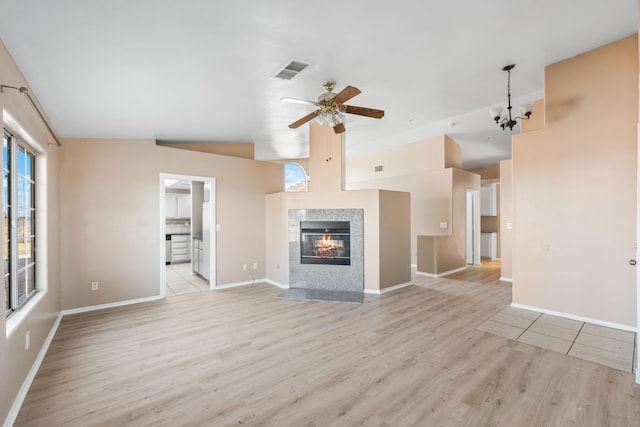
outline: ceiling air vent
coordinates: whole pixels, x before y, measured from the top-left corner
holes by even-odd
[[[285,80],[291,80],[306,68],[310,65],[296,60],[292,60],[282,69],[276,73],[274,77],[279,78]]]
[[[374,167],[374,172],[382,172],[383,170],[383,165],[378,165]]]

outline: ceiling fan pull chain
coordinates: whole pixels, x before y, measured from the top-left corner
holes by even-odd
[[[324,134],[326,135],[327,153],[328,157],[326,159],[327,163],[328,162],[332,160],[331,153],[331,149],[329,139],[329,133],[327,132]]]

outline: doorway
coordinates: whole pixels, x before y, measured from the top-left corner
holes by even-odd
[[[480,218],[479,199],[480,195],[478,190],[466,189],[466,263],[469,265],[481,265],[480,258]]]
[[[197,186],[207,189],[206,196],[201,191],[198,199],[193,199],[188,231],[188,246],[187,250],[190,255],[190,261],[180,264],[181,271],[194,272],[193,246],[194,237],[200,237],[197,244],[199,265],[195,269],[201,268],[200,264],[207,265],[206,276],[208,283],[208,289],[216,289],[216,214],[216,181],[214,177],[208,177],[162,173],[159,177],[159,211],[160,225],[159,236],[161,242],[159,256],[160,279],[159,288],[159,295],[163,298],[167,297],[167,270],[170,252],[167,246],[167,236],[169,232],[167,225],[167,218],[168,200],[165,188],[165,180],[176,180],[189,185],[192,189]]]

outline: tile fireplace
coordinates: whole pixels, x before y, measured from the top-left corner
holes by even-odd
[[[364,244],[363,225],[364,213],[363,209],[293,209],[288,211],[289,229],[289,289],[338,292],[350,292],[362,294],[364,289]]]

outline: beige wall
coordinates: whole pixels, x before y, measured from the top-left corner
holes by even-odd
[[[513,229],[513,198],[512,167],[512,159],[500,161],[500,215],[501,219],[500,226],[500,242],[501,250],[500,254],[501,260],[501,278],[506,279],[512,279],[512,273]]]
[[[449,223],[449,233],[438,235],[418,235],[416,240],[417,244],[417,271],[437,275],[458,269],[466,267],[466,189],[480,190],[480,175],[454,168],[450,168],[443,171],[449,182],[448,186],[450,190],[447,196],[451,207],[451,219]]]
[[[343,155],[342,134],[336,134],[330,126],[326,123],[322,125],[315,123],[311,123],[310,128],[310,142],[309,150],[310,154],[308,175],[310,179],[309,186],[309,192],[338,192],[344,190],[343,179],[344,172],[343,163]]]
[[[635,268],[628,265],[628,260],[635,257],[636,231],[636,187],[638,100],[638,56],[637,37],[633,36],[586,53],[548,66],[545,71],[545,128],[513,136],[514,247],[513,254],[513,302],[521,304],[628,326],[636,326],[636,295]]]
[[[160,282],[160,249],[164,242],[164,236],[160,236],[159,173],[166,173],[216,178],[216,196],[217,222],[222,227],[217,234],[217,286],[251,280],[251,276],[242,270],[242,264],[257,262],[259,267],[254,276],[259,278],[265,275],[265,207],[264,194],[283,191],[283,166],[277,164],[157,146],[153,140],[65,140],[60,166],[62,215],[61,266],[64,308],[82,307],[155,296],[159,294]],[[89,284],[93,279],[101,282],[99,291],[91,291]]]
[[[540,99],[535,101],[533,105],[532,112],[530,119],[522,121],[522,133],[530,132],[535,130],[544,129],[545,125],[545,104],[544,99]]]
[[[500,214],[501,220],[499,225],[500,229],[500,239],[501,279],[512,280],[513,249],[513,163],[511,159],[501,161],[499,166],[500,188]],[[522,133],[543,129],[545,125],[545,107],[544,98],[534,102],[530,119],[522,121]]]
[[[379,269],[380,281],[379,286],[381,290],[392,286],[409,282],[411,278],[410,262],[411,248],[410,240],[411,232],[410,225],[411,221],[410,194],[406,192],[386,191],[379,191],[379,242],[380,248]]]
[[[480,168],[470,169],[466,171],[480,175],[481,181],[482,183],[489,182],[499,182],[501,174],[500,166],[501,165],[497,164]]]
[[[0,337],[0,420],[5,420],[12,405],[53,324],[61,309],[60,299],[61,295],[59,261],[59,203],[58,160],[63,149],[49,143],[54,141],[24,95],[7,88],[0,97],[0,118],[5,124],[9,115],[35,140],[31,145],[37,154],[36,179],[37,198],[36,227],[46,231],[44,238],[39,239],[37,244],[38,256],[36,268],[38,296],[32,300],[9,320],[0,315],[0,326],[2,330]],[[0,41],[0,83],[15,86],[27,86],[26,82]],[[29,330],[31,344],[29,349],[25,351],[25,335]],[[28,311],[28,315],[21,322],[17,322],[17,316]],[[5,307],[4,291],[0,295],[0,306]],[[19,129],[11,129],[19,136],[26,138]],[[12,333],[7,335],[7,329],[11,325]],[[38,96],[31,91],[32,98]]]
[[[156,141],[156,145],[200,152],[250,159],[254,159],[254,143],[215,143],[199,142],[201,143],[160,142]]]
[[[395,178],[405,179],[409,176],[425,171],[439,170],[449,167],[457,167],[454,157],[460,155],[459,146],[446,135],[442,135],[389,149],[361,156],[346,159],[346,185],[350,187],[363,183],[378,181],[382,184]],[[383,165],[383,172],[374,172],[374,166]]]
[[[453,209],[451,196],[453,189],[452,168],[459,168],[461,152],[459,145],[445,135],[389,149],[346,160],[346,190],[365,189],[382,189],[409,192],[411,196],[411,264],[417,264],[417,235],[443,236],[452,234]],[[374,166],[383,165],[383,172],[374,172]],[[441,221],[450,225],[445,229],[440,228]]]

